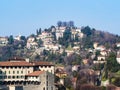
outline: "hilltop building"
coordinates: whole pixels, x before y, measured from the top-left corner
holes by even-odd
[[[8,43],[8,37],[0,37],[0,46],[6,46]]]

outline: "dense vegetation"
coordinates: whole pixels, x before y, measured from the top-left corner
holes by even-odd
[[[55,32],[52,32],[52,29],[56,29],[55,26],[51,26],[50,28],[42,30],[41,28],[40,28],[36,30],[36,34],[31,34],[31,35],[27,37],[23,36],[21,36],[20,41],[14,40],[13,36],[11,34],[8,38],[9,43],[5,46],[0,46],[0,60],[3,61],[8,59],[12,57],[18,57],[29,58],[32,60],[37,60],[37,61],[41,60],[53,62],[58,65],[60,64],[61,65],[65,66],[65,69],[67,73],[69,73],[68,77],[64,81],[68,84],[65,84],[66,87],[72,90],[73,89],[73,85],[70,80],[71,77],[77,78],[77,84],[78,86],[76,90],[87,90],[82,88],[89,87],[91,88],[89,90],[103,90],[104,87],[94,87],[88,84],[92,81],[94,85],[96,77],[95,78],[94,74],[89,74],[87,70],[89,69],[90,71],[95,70],[103,71],[102,78],[104,80],[110,79],[111,83],[117,86],[120,86],[120,78],[118,77],[120,74],[120,65],[117,63],[116,58],[117,53],[116,53],[119,49],[120,48],[116,47],[116,43],[120,42],[120,36],[108,33],[108,32],[99,31],[93,28],[91,28],[88,26],[82,27],[80,32],[84,34],[84,37],[80,39],[76,33],[75,39],[71,37],[72,33],[71,34],[72,29],[76,29],[77,27],[75,26],[73,21],[65,22],[58,21],[57,26],[60,27],[66,27],[66,29],[64,33],[63,32],[63,37],[60,37],[57,41]],[[42,39],[37,40],[37,36],[39,36],[42,32],[43,31],[44,31],[53,35],[53,43],[56,44],[60,44],[62,47],[63,51],[62,53],[50,51],[48,50],[43,50],[43,52],[37,53],[35,52],[41,47],[42,47],[44,41],[40,40]],[[105,46],[108,51],[110,48],[111,52],[107,57],[106,59],[106,63],[104,64],[98,64],[94,65],[93,62],[93,60],[97,60],[97,56],[101,55],[99,51],[94,52],[90,52],[89,50],[94,49],[93,44],[96,42],[98,42],[100,46],[101,45]],[[26,48],[27,41],[29,37],[33,37],[35,38],[35,42],[39,43],[38,44],[38,48],[36,49],[32,48],[30,49]],[[72,50],[74,46],[76,46],[80,47],[80,50],[78,50],[79,54],[78,54],[75,52],[68,56],[65,50]],[[71,67],[75,65],[80,65],[80,70],[76,71],[72,71]],[[88,63],[86,66],[83,62],[83,59],[88,59]],[[64,88],[63,86],[59,86],[59,88]],[[81,86],[79,85],[84,84],[86,85]],[[96,80],[99,83],[97,84],[98,86],[100,82]],[[93,55],[95,55],[96,56],[92,58]],[[116,75],[117,72],[117,77]],[[77,42],[77,46],[76,44]]]

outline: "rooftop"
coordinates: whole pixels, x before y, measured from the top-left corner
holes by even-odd
[[[46,71],[35,71],[26,75],[27,76],[39,76],[39,75],[44,73]]]
[[[4,61],[0,62],[0,66],[53,66],[55,65],[50,62],[43,61],[39,61],[29,62],[29,59],[28,62],[26,58],[26,60],[22,58],[20,58],[14,57],[16,58],[12,58],[7,61]]]
[[[0,66],[33,66],[33,64],[25,61],[21,61],[17,62],[19,61],[15,62],[6,61],[4,62],[0,62]]]

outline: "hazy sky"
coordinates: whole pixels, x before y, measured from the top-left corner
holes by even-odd
[[[42,29],[50,27],[52,25],[56,25],[57,21],[61,20],[62,21],[68,21],[72,20],[74,21],[76,26],[80,27],[89,25],[91,27],[95,28],[99,30],[106,31],[116,34],[120,35],[120,0],[0,0],[0,36],[7,36],[11,35],[11,34],[15,36],[19,34],[25,35],[27,36],[33,33],[35,34],[36,33],[36,29],[41,27]]]

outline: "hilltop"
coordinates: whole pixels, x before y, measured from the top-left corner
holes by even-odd
[[[71,88],[79,88],[80,83],[81,84],[89,84],[89,83],[93,85],[104,85],[102,82],[107,80],[107,83],[112,83],[117,86],[119,86],[120,84],[115,82],[120,79],[115,77],[119,75],[120,63],[120,36],[112,34],[108,32],[97,30],[88,26],[84,26],[80,27],[75,26],[73,21],[65,22],[58,21],[57,26],[52,26],[43,30],[40,28],[36,30],[36,34],[32,34],[27,37],[20,35],[13,37],[12,35],[7,37],[0,37],[0,61],[4,61],[10,58],[17,57],[28,58],[32,61],[47,61],[52,62],[55,64],[56,68],[56,73],[60,79],[64,78],[66,83],[65,86],[66,87],[70,89]],[[110,82],[108,82],[108,81],[108,79],[114,80]],[[112,76],[110,76],[111,74],[112,72]],[[58,80],[57,78],[56,76],[56,80]],[[76,84],[76,86],[73,85]],[[60,72],[60,77],[59,75]]]
[[[38,59],[38,60],[42,59],[41,56],[44,57],[44,54],[48,54],[49,50],[50,52],[61,53],[68,53],[65,51],[69,51],[70,47],[72,52],[72,49],[77,49],[79,54],[82,50],[89,49],[94,49],[94,46],[96,42],[98,46],[102,45],[106,48],[112,49],[116,48],[116,44],[120,42],[120,36],[112,34],[107,32],[99,31],[93,28],[91,28],[88,26],[83,27],[83,26],[78,28],[78,27],[75,26],[73,21],[67,22],[63,22],[59,21],[57,24],[57,26],[51,26],[50,28],[42,30],[40,28],[36,30],[36,34],[32,34],[27,37],[20,35],[13,37],[12,35],[7,37],[0,37],[0,54],[1,52],[0,58],[1,60],[5,60],[12,57],[16,56],[19,57],[23,57],[27,58],[28,57],[32,59]]]

